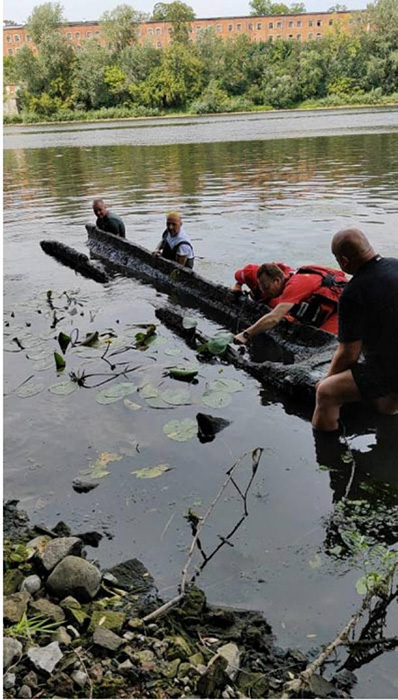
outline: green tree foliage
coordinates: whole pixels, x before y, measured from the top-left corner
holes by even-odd
[[[100,24],[105,35],[111,47],[115,52],[119,52],[128,46],[135,43],[137,39],[138,24],[147,18],[144,14],[135,10],[132,6],[125,4],[117,6],[114,10],[103,13],[100,18]]]
[[[166,21],[171,22],[172,26],[171,36],[173,41],[180,43],[188,43],[190,31],[190,22],[195,19],[195,13],[192,7],[179,0],[175,0],[169,3],[160,2],[156,3],[153,10],[152,19],[155,21]]]
[[[16,64],[16,60],[14,56],[5,56],[3,59],[3,80],[4,84],[14,84],[18,82],[18,73]]]
[[[27,23],[28,31],[32,37],[34,43],[39,46],[48,33],[54,33],[64,21],[63,6],[59,3],[47,2],[34,7],[32,13],[28,18]]]
[[[348,9],[346,5],[337,3],[337,4],[334,5],[328,8],[327,12],[336,12],[347,11]]]
[[[150,106],[163,108],[165,107],[182,108],[193,99],[199,95],[204,85],[202,66],[194,47],[189,47],[183,44],[173,43],[162,52],[161,64],[152,71],[143,87],[143,93],[145,101]]]
[[[111,106],[113,101],[109,89],[109,85],[106,79],[107,69],[112,63],[112,57],[108,50],[100,45],[97,41],[85,43],[76,55],[73,73],[73,97],[74,101],[80,108],[89,109],[97,109],[104,106]]]
[[[272,0],[250,0],[251,15],[259,16],[290,14],[297,14],[306,12],[305,4],[302,2],[293,2],[290,6],[281,2],[272,2]]]

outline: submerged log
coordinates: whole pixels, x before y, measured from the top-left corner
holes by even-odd
[[[50,255],[65,265],[75,270],[84,276],[101,283],[105,283],[109,281],[107,274],[90,261],[88,256],[60,242],[51,240],[43,240],[39,242],[41,247],[46,254]]]

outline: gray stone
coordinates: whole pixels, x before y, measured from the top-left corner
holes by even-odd
[[[334,685],[319,675],[315,674],[309,679],[309,687],[314,696],[314,697],[322,699],[324,698],[328,698],[330,695],[335,693],[335,689]]]
[[[103,580],[108,583],[111,584],[118,584],[118,579],[112,574],[108,572],[105,572],[103,576]]]
[[[32,697],[32,693],[31,688],[27,685],[23,685],[20,689],[18,695],[19,698],[24,699],[28,699]]]
[[[32,595],[39,591],[41,587],[41,578],[37,575],[31,575],[24,579],[21,586],[21,591],[26,591]]]
[[[3,637],[3,669],[6,670],[15,662],[19,660],[22,655],[22,644],[17,640],[11,637]]]
[[[101,581],[101,574],[97,567],[83,559],[75,556],[66,556],[54,569],[47,580],[46,586],[56,597],[61,598],[72,595],[79,600],[83,601],[89,601],[95,596],[99,589]]]
[[[81,604],[72,596],[68,596],[61,600],[60,605],[62,608],[71,609],[81,609]]]
[[[217,650],[218,655],[220,655],[227,660],[228,664],[225,671],[231,680],[235,679],[239,670],[240,656],[240,652],[236,644],[232,643],[229,643],[224,645]]]
[[[79,670],[75,670],[71,675],[71,677],[75,684],[82,689],[84,688],[87,682],[88,678],[87,673],[84,673],[86,672]]]
[[[79,479],[75,479],[72,483],[72,488],[78,493],[86,493],[94,489],[98,486],[100,482],[92,480],[90,481],[86,481]]]
[[[36,601],[30,603],[30,608],[38,614],[40,614],[53,621],[57,622],[61,622],[65,620],[65,614],[61,607],[52,603],[48,600],[43,598]]]
[[[67,646],[71,644],[72,640],[71,636],[68,633],[65,627],[61,626],[62,627],[59,627],[54,635],[54,641],[56,641]]]
[[[25,591],[6,596],[3,600],[3,617],[5,621],[14,624],[18,623],[26,610],[28,601],[30,600],[30,594]]]
[[[124,640],[110,630],[107,629],[101,626],[97,626],[94,631],[93,637],[93,641],[96,645],[108,650],[113,651],[117,651],[124,642]]]
[[[26,545],[26,549],[31,550],[35,553],[40,554],[45,548],[52,539],[49,535],[40,535],[29,541]]]
[[[15,674],[10,672],[5,674],[3,680],[3,686],[4,690],[9,690],[15,686],[16,679],[16,675]]]
[[[228,664],[227,660],[223,656],[216,655],[216,657],[211,661],[203,674],[198,680],[197,687],[197,692],[201,698],[211,698],[218,697],[227,684],[228,678],[225,671]]]
[[[126,659],[126,660],[118,665],[118,671],[123,672],[121,673],[130,671],[133,667],[133,664],[130,659]]]
[[[45,671],[50,674],[51,674],[58,662],[63,658],[63,654],[60,649],[58,642],[53,642],[43,647],[33,647],[29,648],[27,653],[28,657],[32,662],[37,670],[41,671]]]
[[[38,678],[35,672],[31,671],[25,675],[22,680],[22,683],[34,689],[37,688],[38,684]]]
[[[82,543],[80,539],[76,537],[62,537],[53,540],[48,543],[41,555],[41,560],[44,566],[47,571],[52,571],[59,562],[69,555],[81,554]]]
[[[7,596],[17,592],[19,590],[24,578],[23,574],[17,569],[10,569],[5,572],[3,579],[3,595]]]

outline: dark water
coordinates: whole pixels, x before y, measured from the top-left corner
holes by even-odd
[[[35,521],[53,523],[62,518],[80,530],[96,529],[106,534],[95,556],[106,565],[137,555],[150,568],[165,596],[173,594],[191,539],[184,515],[190,506],[202,513],[220,488],[226,470],[241,453],[261,445],[265,450],[249,501],[250,515],[234,539],[234,548],[225,547],[200,578],[211,600],[265,611],[281,644],[315,650],[332,639],[360,602],[354,584],[363,571],[355,564],[329,553],[335,543],[329,516],[346,490],[351,472],[329,444],[314,444],[307,410],[263,389],[256,381],[228,367],[202,365],[198,384],[190,389],[192,404],[164,410],[151,409],[137,391],[127,398],[143,406],[135,412],[120,402],[102,406],[95,401],[96,390],[79,389],[68,397],[55,396],[46,390],[59,380],[51,363],[57,332],[78,328],[81,333],[112,328],[118,334],[132,323],[155,321],[155,307],[166,303],[168,298],[134,281],[116,277],[106,288],[82,278],[43,255],[37,243],[43,238],[55,238],[85,251],[83,222],[91,219],[90,200],[101,194],[126,222],[129,238],[153,248],[162,230],[165,210],[179,207],[196,248],[198,272],[228,284],[235,268],[243,263],[277,259],[292,263],[332,263],[329,246],[332,233],[347,224],[363,227],[381,254],[393,256],[397,252],[398,133],[354,133],[361,130],[372,131],[367,116],[344,119],[350,135],[266,140],[271,134],[258,136],[258,122],[230,117],[213,127],[214,143],[179,143],[182,126],[161,124],[167,145],[135,145],[134,129],[89,128],[8,129],[6,134],[4,214],[6,335],[5,340],[5,494],[19,499]],[[397,422],[351,413],[346,418],[348,437],[359,467],[349,496],[387,511],[398,504]],[[144,353],[132,349],[127,356],[132,365],[146,365],[129,376],[136,383],[162,383],[161,389],[176,388],[176,381],[161,376],[165,366],[196,357],[164,327],[159,326],[157,344]],[[194,418],[199,410],[228,419],[231,423],[212,443],[174,442],[163,434],[163,424],[172,419]],[[395,697],[397,692],[396,655],[390,652],[360,671],[356,697]],[[97,489],[81,496],[73,491],[71,482],[104,452],[117,455]],[[227,491],[209,523],[207,538],[210,546],[233,525],[240,507],[237,495]],[[201,398],[212,379],[236,378],[244,385],[225,408],[207,408]],[[103,361],[67,354],[67,368],[108,371]],[[173,468],[158,478],[142,481],[130,472],[163,462]],[[31,375],[44,389],[33,397],[19,398],[13,389]],[[64,318],[53,330],[45,293],[50,288]],[[385,132],[397,125],[397,112],[389,111],[377,115],[379,131],[385,115]],[[61,145],[70,132],[78,145]],[[76,304],[59,295],[65,290],[76,297]],[[12,338],[21,338],[26,350],[19,350]],[[390,637],[398,620],[390,614]],[[377,538],[391,541],[381,526]],[[200,328],[217,329],[201,318]],[[153,143],[158,143],[160,127],[154,129]],[[151,121],[144,136],[151,140]],[[323,129],[323,119],[312,130]]]

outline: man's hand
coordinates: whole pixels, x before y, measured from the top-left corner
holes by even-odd
[[[238,333],[240,334],[235,335],[233,340],[234,344],[241,345],[247,345],[247,344],[250,339],[246,334],[245,336],[245,332]]]
[[[161,256],[161,251],[158,249],[157,249],[152,252],[153,257],[154,256]]]

